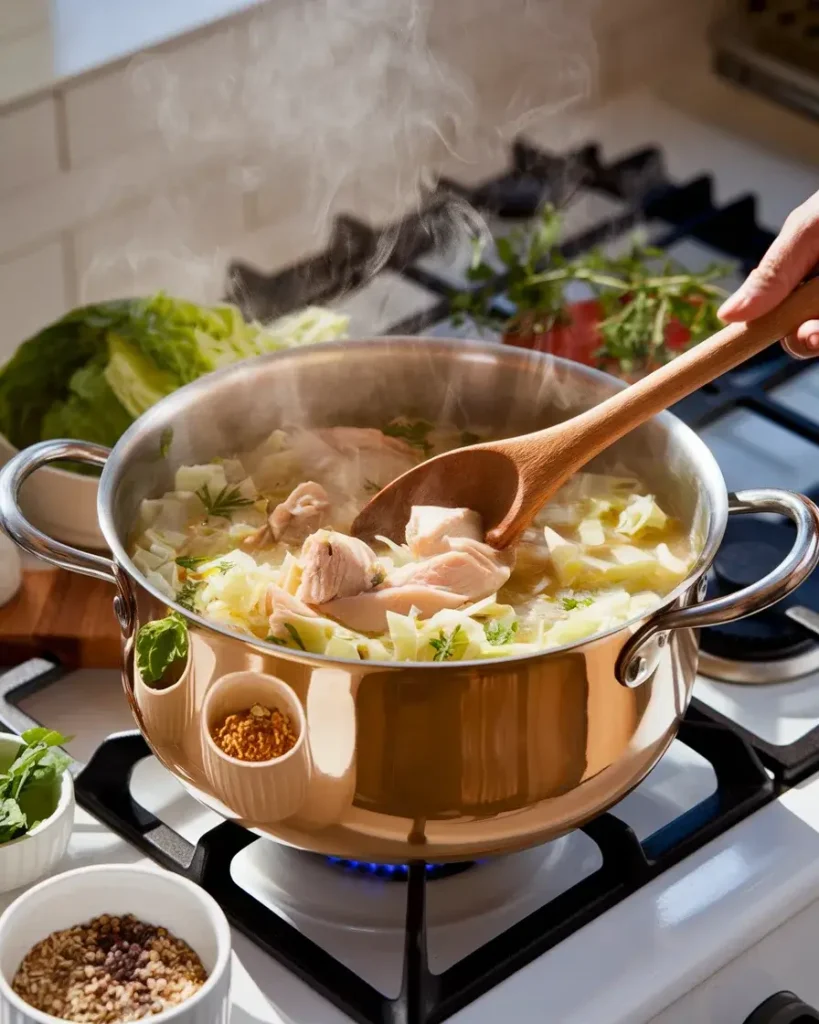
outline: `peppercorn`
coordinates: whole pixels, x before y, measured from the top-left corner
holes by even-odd
[[[270,709],[259,704],[254,704],[248,709],[228,715],[211,733],[213,740],[222,751],[229,756],[242,761],[260,762],[275,759],[285,754],[295,745],[297,738],[291,719],[277,708]]]

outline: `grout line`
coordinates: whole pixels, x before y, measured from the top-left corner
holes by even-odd
[[[53,94],[55,113],[55,121],[56,141],[59,170],[65,172],[72,170],[71,165],[66,108],[65,103],[65,94],[63,90],[55,90]]]

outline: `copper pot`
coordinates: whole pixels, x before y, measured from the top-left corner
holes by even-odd
[[[168,728],[156,727],[161,707],[146,708],[134,673],[133,640],[141,624],[167,613],[167,599],[146,582],[128,557],[127,540],[140,501],[171,489],[175,468],[250,449],[279,425],[382,425],[399,413],[493,431],[498,437],[539,429],[592,406],[624,385],[599,371],[534,352],[459,340],[391,338],[315,346],[273,354],[209,375],[162,400],[135,423],[111,451],[88,443],[46,441],[16,455],[0,474],[0,522],[21,546],[55,564],[110,581],[116,586],[115,607],[123,632],[123,684],[138,724],[157,757],[199,800],[229,817],[240,817],[207,776],[201,726],[203,700],[214,682],[229,673],[252,670],[276,677],[302,706],[305,734],[299,765],[264,777],[258,785],[292,788],[273,804],[287,809],[287,817],[242,823],[283,843],[321,853],[375,861],[454,861],[510,851],[556,838],[612,806],[645,777],[672,741],[691,696],[697,665],[697,629],[749,615],[772,605],[800,585],[819,561],[819,512],[809,499],[780,490],[752,490],[729,496],[711,451],[681,422],[667,412],[620,441],[592,470],[619,461],[642,479],[669,511],[691,527],[702,551],[688,578],[650,616],[580,643],[520,659],[416,664],[337,661],[259,642],[176,608],[189,621],[192,657],[175,694],[167,694]],[[113,557],[81,552],[48,538],[25,521],[17,504],[21,484],[35,469],[63,458],[103,466],[98,501],[99,524]],[[797,527],[793,550],[769,576],[729,597],[704,602],[704,576],[721,542],[728,514],[775,512],[791,517]]]

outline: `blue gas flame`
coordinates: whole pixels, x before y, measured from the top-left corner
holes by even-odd
[[[409,864],[387,864],[354,860],[333,856],[327,856],[326,861],[334,866],[351,873],[382,879],[403,881],[407,880],[409,873]],[[473,865],[469,863],[447,864],[434,864],[426,863],[425,868],[426,879],[432,879],[458,873]]]

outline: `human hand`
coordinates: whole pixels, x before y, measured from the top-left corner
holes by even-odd
[[[819,191],[788,216],[778,236],[768,250],[757,268],[753,270],[741,287],[723,303],[717,314],[726,322],[748,321],[763,315],[783,301],[819,263]],[[794,334],[782,340],[783,345],[790,354],[801,359],[819,356],[819,308],[815,317],[804,322]]]

